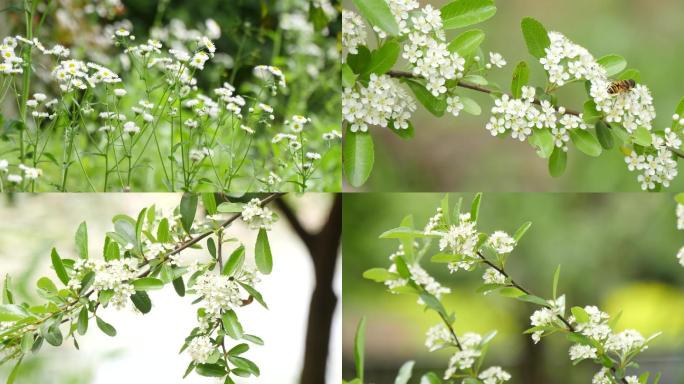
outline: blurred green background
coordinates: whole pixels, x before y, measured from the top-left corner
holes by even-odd
[[[503,230],[512,233],[525,221],[532,221],[533,225],[509,259],[507,266],[514,278],[537,295],[550,297],[554,270],[558,264],[562,265],[559,292],[566,293],[567,306],[597,305],[612,316],[624,311],[617,329],[635,328],[647,336],[658,331],[664,332],[639,359],[642,370],[663,371],[662,384],[684,383],[684,268],[678,264],[675,255],[684,242],[684,234],[676,229],[675,203],[671,194],[624,193],[620,194],[592,194],[484,193],[479,221],[481,231]],[[385,291],[384,285],[363,279],[361,275],[368,268],[389,266],[388,256],[397,249],[397,241],[377,239],[381,232],[398,226],[404,215],[413,214],[416,226],[422,228],[438,206],[443,194],[345,194],[344,199],[343,226],[343,290],[344,310],[343,333],[344,379],[354,378],[352,347],[355,328],[361,316],[367,316],[366,365],[366,383],[390,383],[403,362],[416,358],[418,371],[433,370],[441,375],[448,364],[449,352],[429,353],[423,345],[426,329],[439,322],[438,316],[421,308],[413,295],[393,295]],[[432,264],[426,258],[422,265],[453,292],[442,299],[457,315],[456,330],[461,333],[471,331],[483,333],[496,329],[500,332],[492,344],[485,364],[502,366],[513,374],[512,384],[570,383],[589,383],[597,367],[588,361],[573,367],[568,356],[569,342],[562,336],[552,336],[535,345],[523,331],[528,328],[533,305],[494,296],[483,296],[475,292],[481,281],[482,270],[449,274],[444,266]],[[450,202],[464,196],[464,206],[469,206],[473,194],[452,194]]]
[[[413,120],[416,131],[414,139],[403,140],[388,130],[377,128],[372,130],[375,141],[376,156],[374,171],[364,189],[372,191],[581,191],[593,192],[638,191],[640,187],[636,180],[636,174],[628,172],[622,156],[616,148],[596,159],[570,148],[566,173],[557,180],[548,175],[546,160],[538,157],[530,145],[509,138],[493,137],[484,128],[493,102],[488,96],[465,90],[463,94],[476,99],[484,109],[480,117],[467,116],[435,118],[420,106]],[[520,20],[528,16],[538,19],[550,30],[561,32],[578,44],[585,46],[596,58],[613,53],[625,56],[629,68],[640,69],[642,82],[651,88],[658,116],[654,125],[657,130],[668,126],[677,102],[684,94],[684,77],[680,65],[684,58],[684,24],[680,22],[684,14],[684,2],[680,0],[572,0],[495,0],[499,12],[492,19],[473,27],[482,29],[487,33],[482,49],[502,53],[508,63],[507,67],[492,72],[490,79],[509,90],[513,69],[518,61],[525,60],[531,65],[531,82],[543,84],[543,69],[526,50],[520,29]],[[561,104],[581,110],[583,89],[580,83],[559,92]],[[683,189],[684,176],[679,175],[671,189]],[[422,0],[421,5],[432,4],[439,7],[448,1]],[[450,32],[449,39],[463,29]]]

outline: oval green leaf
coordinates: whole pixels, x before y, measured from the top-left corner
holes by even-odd
[[[496,8],[494,4],[493,0],[457,0],[449,3],[441,8],[441,13],[444,30],[464,27],[482,22],[494,16],[496,12]]]
[[[344,150],[344,169],[348,182],[355,187],[359,187],[363,185],[369,177],[373,167],[374,159],[374,147],[372,138],[369,133],[354,133],[348,132],[345,137]]]

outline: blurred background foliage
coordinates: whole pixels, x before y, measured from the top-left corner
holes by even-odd
[[[413,119],[416,130],[414,139],[404,140],[386,129],[373,129],[376,153],[374,171],[364,189],[371,191],[565,191],[590,192],[639,191],[636,174],[628,171],[619,150],[605,151],[601,158],[591,158],[571,147],[569,152],[567,169],[562,177],[555,179],[548,174],[546,160],[538,157],[530,145],[509,138],[493,137],[484,129],[493,101],[489,96],[465,90],[463,94],[476,99],[483,109],[483,115],[436,118],[420,106]],[[526,50],[520,27],[521,19],[528,16],[538,19],[548,30],[561,32],[576,43],[586,47],[596,58],[613,53],[625,56],[629,68],[640,69],[642,82],[650,87],[658,116],[653,127],[660,130],[668,126],[676,104],[684,94],[684,77],[681,70],[684,53],[679,47],[684,46],[684,25],[679,21],[684,13],[684,2],[677,0],[605,0],[601,1],[587,0],[495,0],[498,11],[493,18],[476,27],[485,31],[486,38],[482,46],[484,50],[502,53],[509,64],[503,69],[492,71],[490,79],[505,89],[510,89],[511,76],[517,62],[525,59],[531,66],[531,83],[544,84],[543,69]],[[585,95],[580,83],[558,92],[560,103],[570,108],[581,109]],[[670,190],[684,189],[684,178],[681,171]],[[421,5],[430,4],[437,7],[449,1],[443,0],[420,0]],[[455,30],[448,35],[449,39],[463,30]]]
[[[647,336],[660,330],[664,332],[638,360],[644,370],[663,371],[663,383],[684,383],[684,270],[674,257],[684,242],[684,234],[676,230],[675,203],[671,194],[584,194],[484,193],[479,220],[481,231],[503,230],[512,233],[525,221],[532,221],[533,225],[509,259],[507,267],[517,281],[540,296],[551,297],[552,277],[557,264],[562,264],[559,292],[566,293],[568,306],[598,305],[613,317],[623,310],[618,329],[635,328]],[[424,345],[424,335],[428,328],[440,321],[436,314],[423,311],[413,295],[393,295],[386,292],[383,285],[361,278],[364,270],[374,267],[388,267],[388,256],[398,248],[396,241],[377,239],[381,233],[397,226],[405,215],[413,214],[416,226],[422,228],[438,206],[443,194],[345,194],[343,218],[343,289],[344,311],[343,338],[344,378],[354,377],[353,360],[353,335],[360,316],[367,316],[366,375],[368,383],[390,383],[403,362],[416,358],[419,372],[432,370],[442,374],[448,362],[450,352],[429,353]],[[536,384],[549,383],[577,384],[590,382],[596,367],[587,361],[573,368],[568,356],[569,342],[562,336],[552,336],[535,345],[523,331],[528,328],[533,305],[493,296],[482,296],[474,291],[481,285],[482,271],[451,274],[441,265],[431,264],[427,257],[422,264],[436,279],[453,290],[442,299],[456,314],[456,331],[462,333],[469,331],[484,333],[496,329],[500,332],[490,347],[487,364],[501,365],[513,374],[512,383]],[[467,207],[474,194],[455,194],[449,197],[453,203],[462,195]]]

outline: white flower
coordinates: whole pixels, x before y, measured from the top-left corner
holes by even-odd
[[[194,287],[197,295],[203,298],[202,305],[206,312],[206,316],[211,320],[215,320],[220,318],[223,311],[232,309],[241,306],[242,302],[240,287],[237,282],[233,278],[228,276],[206,273],[199,276]]]
[[[289,129],[294,132],[297,133],[301,132],[303,130],[304,126],[307,122],[310,122],[310,119],[303,116],[298,115],[294,115],[291,121],[285,123],[289,125]]]
[[[481,372],[478,378],[482,380],[484,384],[499,384],[507,381],[511,379],[511,375],[505,371],[501,367],[493,366]]]
[[[208,336],[199,336],[192,339],[188,345],[188,352],[194,362],[201,364],[204,364],[208,362],[210,355],[214,352],[215,348]]]
[[[130,122],[126,122],[123,127],[123,131],[126,133],[133,134],[139,133],[140,131],[140,127],[139,127],[134,123],[136,122],[128,121]]]
[[[684,265],[684,247],[680,248],[677,254],[677,258],[679,262],[683,267]]]
[[[3,173],[8,171],[9,162],[5,159],[0,159],[0,172],[4,172]]]
[[[305,156],[306,156],[307,159],[312,160],[319,160],[321,159],[321,155],[319,153],[313,152],[307,152]]]
[[[483,280],[485,284],[497,284],[502,285],[506,284],[506,277],[502,273],[497,270],[493,268],[488,268],[483,275]]]
[[[21,183],[21,182],[23,179],[21,175],[13,174],[9,174],[7,177],[7,181],[11,183],[17,184]]]
[[[457,352],[450,358],[449,365],[444,375],[444,379],[447,380],[453,376],[459,371],[467,370],[471,368],[474,364],[477,358],[481,357],[481,351],[474,349],[464,349]]]
[[[205,62],[209,59],[209,57],[205,52],[201,51],[195,54],[192,58],[189,64],[190,66],[198,69],[203,70]]]
[[[502,68],[507,64],[502,55],[498,53],[492,52],[489,53],[490,59],[490,67],[495,66],[499,68]]]
[[[425,345],[431,353],[445,346],[449,345],[453,342],[451,334],[447,327],[442,323],[440,323],[432,327],[427,331]]]
[[[570,358],[572,362],[580,361],[586,359],[592,359],[597,358],[597,349],[593,347],[587,345],[575,344],[570,347],[569,352]]]
[[[502,231],[495,231],[487,240],[487,245],[499,254],[507,254],[512,252],[517,242],[511,236],[506,233]]]
[[[592,379],[592,384],[612,384],[615,382],[612,378],[612,374],[611,374],[609,369],[607,368],[602,368]]]
[[[130,31],[129,31],[124,28],[120,28],[116,30],[115,35],[121,37],[126,37],[130,35]]]
[[[357,46],[366,44],[367,32],[363,20],[359,15],[354,12],[344,9],[342,10],[342,34],[343,56],[343,61],[345,61],[348,54],[357,54],[358,52]]]
[[[412,279],[418,284],[424,288],[425,290],[439,299],[442,294],[447,294],[452,291],[448,288],[444,287],[435,279],[431,276],[421,267],[417,264],[409,265],[409,270],[411,274]],[[421,299],[419,299],[419,303],[423,303]]]
[[[458,96],[449,96],[451,97],[447,97],[447,106],[446,110],[454,116],[456,117],[459,116],[461,110],[463,110],[464,106]]]
[[[369,126],[389,127],[391,121],[393,129],[407,129],[409,125],[408,121],[417,108],[414,100],[396,81],[386,75],[371,74],[367,88],[359,84],[352,88],[345,88],[342,98],[342,113],[344,121],[348,123],[352,132],[367,132]]]
[[[611,351],[622,354],[626,354],[635,351],[645,349],[645,339],[637,330],[628,329],[615,335],[611,335],[606,342],[605,347],[607,351]]]
[[[245,205],[241,214],[242,220],[252,229],[262,229],[270,230],[272,225],[276,220],[274,213],[267,207],[261,207],[259,198],[255,198]]]
[[[118,97],[122,97],[126,95],[127,93],[127,91],[126,90],[122,88],[119,88],[114,90],[114,94]]]

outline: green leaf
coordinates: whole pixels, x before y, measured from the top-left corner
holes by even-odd
[[[459,96],[460,100],[463,105],[463,111],[467,113],[472,115],[479,116],[481,113],[481,108],[478,103],[474,100],[468,97],[463,96]]]
[[[606,123],[600,120],[596,122],[595,129],[597,137],[599,142],[603,148],[609,150],[613,148],[614,144],[613,135],[610,127]]]
[[[553,136],[548,129],[534,129],[532,134],[528,140],[531,145],[536,148],[536,152],[539,157],[544,158],[549,158],[553,152],[555,145],[555,140]]]
[[[402,47],[395,40],[389,40],[376,50],[372,52],[369,64],[366,67],[362,76],[366,76],[372,74],[382,75],[389,71],[395,64],[399,56]]]
[[[193,193],[184,193],[180,204],[181,223],[185,232],[190,233],[190,229],[192,228],[192,222],[195,221],[195,214],[197,211],[197,195]]]
[[[207,241],[207,249],[213,259],[217,259],[216,245],[214,239],[210,237]]]
[[[567,339],[572,342],[584,345],[594,346],[595,343],[588,337],[581,334],[575,333],[568,333],[567,335]]]
[[[342,67],[342,83],[345,88],[349,88],[353,87],[355,83],[358,76],[355,74],[349,65],[345,63]]]
[[[69,280],[66,270],[60,257],[55,248],[53,248],[51,254],[52,264],[57,275],[60,281],[64,284],[68,284]]]
[[[79,290],[78,294],[82,296],[83,295],[90,289],[94,282],[95,278],[95,272],[93,271],[89,271],[91,272],[86,273],[81,280],[81,287]]]
[[[601,119],[602,115],[596,108],[596,103],[592,100],[587,100],[584,104],[583,108],[583,112],[582,116],[584,121],[589,124],[594,124]]]
[[[157,229],[157,240],[161,243],[166,243],[170,241],[169,226],[168,220],[167,218],[163,218],[160,222]]]
[[[111,325],[103,320],[98,316],[96,316],[96,323],[98,327],[102,332],[111,337],[112,337],[116,336],[117,332],[115,328]]]
[[[53,346],[60,346],[63,342],[63,336],[61,331],[59,327],[60,323],[59,321],[54,321],[51,325],[46,328],[41,326],[41,334],[48,343]]]
[[[207,377],[221,377],[226,376],[226,371],[224,367],[218,364],[198,364],[195,368],[195,370],[199,375]]]
[[[88,242],[87,225],[84,220],[79,226],[76,232],[75,237],[75,242],[77,253],[81,259],[88,259]]]
[[[517,298],[522,297],[527,295],[521,290],[515,287],[506,287],[501,289],[498,292],[501,296],[513,298]]]
[[[267,232],[263,227],[259,231],[256,241],[255,248],[255,262],[258,270],[263,274],[270,274],[272,270],[273,264],[271,250],[268,238]]]
[[[240,213],[242,212],[244,208],[244,204],[240,203],[232,202],[225,202],[220,204],[217,208],[218,212],[225,213]]]
[[[23,360],[24,356],[21,356],[17,361],[9,375],[7,379],[6,384],[13,384],[15,381],[19,371],[19,368]]]
[[[471,205],[471,209],[470,213],[472,222],[476,222],[477,220],[479,215],[479,211],[482,197],[482,193],[477,193],[474,198]]]
[[[354,352],[355,363],[356,371],[356,376],[363,382],[364,378],[365,344],[365,338],[366,318],[362,317],[357,327],[357,330],[355,335]]]
[[[14,304],[2,304],[0,307],[0,321],[5,322],[10,322],[20,320],[29,316],[29,314],[24,307]]]
[[[352,0],[359,13],[368,21],[370,25],[379,27],[381,29],[389,35],[399,35],[399,27],[387,3],[383,0]]]
[[[370,60],[371,56],[370,50],[365,46],[358,46],[357,49],[357,54],[349,55],[347,57],[347,63],[354,73],[359,74],[363,73],[368,64]]]
[[[598,157],[602,152],[602,148],[597,138],[588,131],[580,129],[570,129],[569,132],[571,139],[577,148],[581,151],[590,156],[594,157]]]
[[[354,133],[348,132],[345,137],[344,150],[344,169],[348,182],[355,187],[359,187],[363,185],[369,177],[373,167],[374,159],[374,147],[372,138],[369,133]]]
[[[548,166],[549,172],[553,177],[557,177],[561,176],[564,172],[566,167],[567,158],[567,154],[562,148],[556,147],[555,148],[550,157]]]
[[[442,384],[442,382],[438,375],[432,372],[427,372],[429,373],[424,374],[421,378],[420,384]]]
[[[239,282],[239,283],[250,295],[251,296],[265,308],[268,309],[268,307],[264,300],[262,294],[256,290],[256,289],[249,285]]]
[[[496,8],[492,0],[456,0],[447,4],[441,8],[442,23],[445,30],[459,28],[479,23],[484,21],[494,16],[496,12]]]
[[[394,383],[397,384],[407,384],[410,379],[412,375],[413,365],[414,367],[415,362],[413,361],[409,361],[405,363],[404,363],[400,369]]]
[[[241,268],[244,262],[245,258],[245,249],[243,245],[241,245],[236,249],[234,250],[226,262],[223,269],[222,274],[228,276],[232,276],[235,272]]]
[[[132,282],[133,286],[136,291],[157,290],[163,288],[164,284],[162,281],[156,278],[147,277],[143,277],[135,280]]]
[[[543,25],[537,20],[528,17],[523,19],[521,25],[523,34],[529,53],[533,56],[539,59],[546,56],[545,49],[549,47],[551,43],[547,32]]]
[[[79,313],[77,324],[77,330],[80,335],[85,335],[87,331],[89,323],[89,313],[87,307],[84,306]]]
[[[222,317],[222,323],[225,331],[227,335],[234,339],[238,339],[242,338],[243,333],[243,329],[238,319],[236,313],[232,310],[228,310],[230,311],[226,311]]]
[[[527,302],[535,304],[541,306],[547,306],[548,304],[546,300],[540,297],[533,295],[524,294],[522,295],[514,297],[518,300]]]
[[[363,277],[367,279],[372,280],[376,282],[383,282],[389,280],[394,280],[400,278],[398,274],[390,272],[383,268],[374,268],[367,270],[363,273]]]
[[[525,61],[519,62],[514,71],[512,81],[511,90],[513,98],[518,99],[522,98],[522,87],[527,85],[529,80],[529,67]]]
[[[52,280],[46,277],[41,277],[37,282],[37,287],[43,290],[47,293],[49,294],[56,293],[58,289],[57,289],[56,285],[52,282]]]
[[[147,293],[143,291],[136,291],[130,298],[133,303],[138,310],[143,314],[147,314],[151,311],[152,305],[151,301]]]
[[[528,230],[531,227],[532,223],[530,222],[525,222],[518,228],[514,234],[513,238],[515,239],[516,243],[520,241],[520,240]]]
[[[620,74],[617,79],[622,80],[633,80],[637,83],[641,83],[641,74],[638,70],[631,68],[632,69],[627,69],[621,73]]]
[[[138,216],[135,227],[135,244],[140,248],[142,240],[142,233],[146,218],[146,208],[141,210]]]
[[[609,78],[616,75],[623,71],[627,66],[627,62],[622,56],[611,54],[612,55],[607,55],[597,60],[597,63],[601,65],[606,71]]]
[[[120,251],[118,243],[114,241],[110,242],[109,242],[106,248],[105,259],[107,261],[118,260],[120,257]]]
[[[406,80],[405,82],[414,94],[416,98],[424,107],[434,115],[439,117],[443,116],[447,106],[446,99],[445,97],[436,97],[421,84],[418,82],[411,80]]]
[[[201,196],[204,207],[207,214],[212,215],[216,214],[217,212],[217,208],[216,201],[215,197],[213,193],[202,193]]]
[[[554,299],[558,298],[557,297],[557,289],[559,281],[561,269],[561,265],[558,265],[555,271],[553,279],[552,294]]]
[[[184,281],[182,277],[178,277],[173,280],[172,283],[175,290],[180,297],[184,297],[185,295],[185,285]]]
[[[448,46],[448,51],[458,53],[462,57],[467,57],[476,51],[485,39],[485,33],[479,29],[475,29],[473,30],[469,30],[462,33],[452,40]]]
[[[8,275],[6,275],[4,280],[3,287],[2,300],[2,304],[13,304],[14,302],[13,295],[10,288],[11,284],[11,277]]]
[[[582,308],[576,306],[571,308],[571,311],[575,319],[578,323],[586,323],[590,321],[590,318],[586,311]]]
[[[232,348],[227,352],[229,353],[227,354],[236,356],[242,354],[246,352],[250,349],[249,345],[245,343],[241,343]]]
[[[632,134],[632,141],[636,144],[643,146],[651,146],[652,142],[652,137],[650,131],[644,127],[638,127]]]

